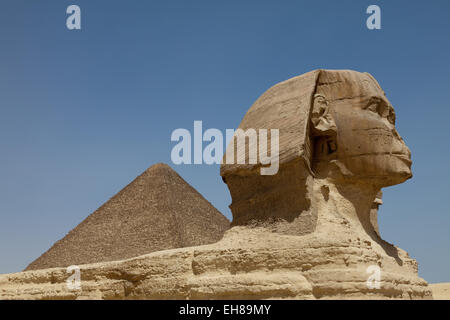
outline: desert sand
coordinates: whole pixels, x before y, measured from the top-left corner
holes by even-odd
[[[450,300],[450,283],[436,283],[434,284],[429,284],[433,294],[433,298],[436,300]]]

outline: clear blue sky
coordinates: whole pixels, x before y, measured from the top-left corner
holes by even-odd
[[[450,169],[449,165],[450,119],[450,1],[366,1],[362,0],[318,1],[171,1],[3,0],[0,9],[0,273],[20,271],[150,165],[159,162],[170,163],[171,133],[176,128],[192,129],[194,120],[202,120],[205,128],[236,128],[253,101],[273,84],[317,68],[350,69],[369,72],[378,80],[396,109],[398,130],[412,151],[414,178],[404,184],[386,189],[380,213],[380,227],[384,238],[406,250],[419,261],[419,274],[430,282],[450,282]],[[218,166],[173,166],[182,176],[229,218],[230,195],[220,178]],[[70,31],[65,27],[66,9],[69,4],[78,4],[82,11],[82,31]],[[371,31],[366,28],[366,8],[371,4],[379,4],[382,10],[382,30]]]

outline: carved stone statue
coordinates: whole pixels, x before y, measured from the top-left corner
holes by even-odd
[[[241,226],[265,230],[276,234],[298,236],[299,247],[309,250],[342,252],[329,257],[329,262],[334,264],[333,270],[325,271],[324,265],[307,277],[309,281],[314,278],[320,283],[320,276],[329,281],[330,274],[334,274],[334,289],[344,278],[356,278],[355,270],[371,263],[380,267],[384,285],[390,282],[404,285],[404,290],[412,297],[427,297],[426,284],[417,277],[417,264],[402,250],[382,240],[379,235],[377,216],[378,206],[381,202],[381,188],[401,183],[412,177],[410,152],[395,128],[396,117],[394,109],[378,83],[370,74],[347,70],[316,70],[280,83],[267,90],[248,111],[238,128],[245,130],[252,128],[279,129],[279,172],[272,176],[260,175],[258,168],[263,165],[222,164],[221,175],[228,186],[232,197],[233,226]],[[316,297],[329,294],[331,288],[312,287]],[[311,254],[302,261],[318,261],[322,255]],[[382,288],[372,294],[390,296],[392,288],[384,292]],[[339,271],[340,259],[344,259],[344,266]],[[345,254],[346,249],[354,252]],[[360,292],[367,291],[361,287]],[[359,281],[363,282],[364,276]]]
[[[249,110],[242,121],[240,128],[244,130],[251,128],[277,128],[280,132],[280,168],[278,174],[273,176],[262,176],[257,169],[260,165],[222,165],[221,173],[229,188],[233,201],[230,207],[233,213],[233,225],[261,225],[283,234],[303,235],[316,230],[318,214],[312,189],[320,180],[322,192],[329,192],[330,188],[338,188],[340,196],[347,191],[358,194],[358,200],[365,198],[367,205],[372,203],[381,188],[400,183],[411,177],[411,168],[410,152],[395,129],[395,112],[378,83],[370,74],[346,70],[339,71],[317,70],[291,79],[276,85],[264,93]],[[358,218],[365,228],[369,228],[366,219]]]
[[[219,242],[209,245],[162,251],[124,261],[81,266],[81,274],[85,276],[82,293],[68,293],[63,287],[49,286],[47,298],[56,292],[66,298],[98,298],[259,299],[272,298],[295,299],[366,299],[371,298],[426,299],[433,298],[426,282],[417,276],[417,262],[410,258],[407,253],[380,238],[376,216],[381,199],[381,188],[401,183],[412,177],[410,152],[395,128],[395,112],[378,83],[370,74],[348,70],[316,70],[280,83],[267,90],[251,107],[240,124],[240,129],[279,129],[279,172],[274,175],[261,175],[259,169],[264,164],[222,164],[221,174],[231,193],[232,227]],[[65,283],[65,269],[48,269],[24,274],[40,283]],[[0,298],[13,297],[23,276],[9,275],[0,279]],[[28,281],[22,292],[32,288]]]

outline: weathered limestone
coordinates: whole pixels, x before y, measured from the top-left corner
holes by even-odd
[[[328,240],[324,234],[314,236],[310,234],[301,239],[297,236],[281,235],[258,228],[235,227],[227,232],[223,240],[215,244],[203,246],[161,251],[127,260],[86,265],[81,266],[81,290],[69,290],[65,283],[69,276],[65,268],[38,270],[0,276],[0,299],[346,299],[429,298],[430,294],[425,281],[417,277],[415,273],[416,264],[404,251],[399,250],[398,254],[404,266],[393,263],[390,256],[382,256],[376,245],[362,240]],[[369,289],[366,284],[367,277],[366,266],[373,264],[378,264],[389,270],[382,272],[380,289]]]
[[[427,283],[417,275],[417,263],[404,251],[381,239],[375,223],[381,188],[401,183],[412,177],[410,152],[395,129],[395,117],[394,110],[376,81],[369,74],[346,70],[317,70],[280,83],[271,88],[258,99],[245,116],[240,125],[242,129],[280,129],[279,173],[272,176],[259,175],[261,165],[222,164],[221,175],[229,188],[232,198],[233,227],[215,244],[156,252],[128,260],[81,266],[82,291],[72,292],[64,286],[67,275],[65,269],[48,269],[0,276],[0,299],[28,298],[35,299],[71,298],[118,299],[265,299],[270,298],[293,299],[428,299],[433,297]],[[380,269],[379,286],[368,286],[369,272],[374,266]]]

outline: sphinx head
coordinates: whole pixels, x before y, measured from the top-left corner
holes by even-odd
[[[314,150],[312,160],[313,171],[320,176],[330,176],[337,180],[342,180],[346,182],[359,181],[375,185],[379,188],[401,183],[412,176],[410,152],[395,128],[395,112],[393,107],[386,97],[384,92],[374,78],[369,74],[346,70],[340,71],[323,71],[319,74],[312,104],[311,119],[311,132]]]
[[[233,201],[230,207],[232,211],[235,224],[244,224],[250,221],[277,221],[275,230],[287,229],[287,233],[299,234],[312,231],[317,217],[314,208],[313,184],[315,179],[327,179],[338,185],[349,184],[369,184],[376,194],[381,188],[403,182],[412,176],[411,169],[410,151],[395,129],[395,112],[380,86],[370,74],[348,70],[316,70],[280,83],[267,90],[251,107],[240,124],[239,129],[279,129],[279,171],[273,176],[262,176],[259,169],[263,164],[222,164],[220,173],[229,188]],[[234,148],[233,140],[228,147]]]

